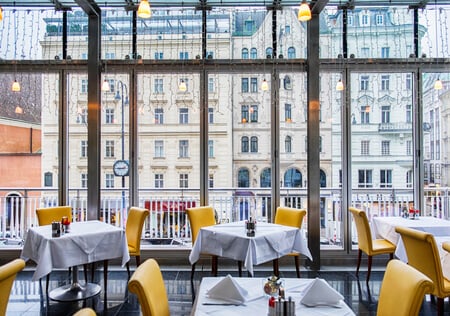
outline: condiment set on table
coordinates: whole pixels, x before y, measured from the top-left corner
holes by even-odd
[[[264,286],[264,292],[270,296],[268,303],[268,316],[295,316],[295,303],[290,296],[286,301],[284,288],[282,280],[276,276],[271,276],[265,281]]]
[[[51,225],[52,227],[52,237],[59,237],[64,234],[69,232],[70,226],[70,221],[68,217],[67,216],[63,216],[61,220],[61,222],[53,221]]]
[[[408,212],[405,210],[402,215],[402,217],[412,219],[412,220],[420,218],[419,217],[419,213],[421,212],[417,209],[412,208],[414,207],[410,207]]]

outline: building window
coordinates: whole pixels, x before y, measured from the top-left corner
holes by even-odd
[[[246,153],[249,152],[249,140],[247,136],[243,136],[241,139],[241,151],[242,153]]]
[[[292,86],[291,77],[287,75],[284,78],[283,82],[284,84],[284,89],[287,90],[291,90],[292,88]]]
[[[155,188],[164,188],[164,175],[162,174],[155,174],[154,176],[154,180]]]
[[[114,122],[114,109],[108,108],[105,111],[105,123],[108,124],[113,124]]]
[[[113,158],[115,157],[114,152],[114,146],[115,148],[114,141],[112,140],[106,140],[105,143],[105,158]]]
[[[106,173],[105,176],[105,187],[108,188],[114,188],[114,174],[112,173]]]
[[[240,168],[238,172],[238,187],[249,187],[250,182],[249,179],[249,173],[248,169],[244,168]]]
[[[363,169],[359,169],[361,170],[358,170],[358,187],[361,188],[371,188],[372,186],[372,170]]]
[[[179,111],[179,124],[188,124],[189,122],[189,113],[188,108],[180,108]]]
[[[390,123],[390,106],[382,106],[381,109],[381,123]]]
[[[285,35],[289,35],[290,33],[291,28],[290,25],[285,25],[284,31]]]
[[[390,155],[390,141],[382,141],[381,144],[381,155],[386,156],[386,155]]]
[[[252,153],[257,153],[258,151],[258,138],[256,136],[252,136],[250,140],[250,147],[251,147],[250,149]]]
[[[241,78],[241,92],[244,93],[248,93],[249,91],[249,79],[247,78]]]
[[[407,156],[411,156],[412,154],[412,142],[411,140],[407,140],[406,143],[406,154]]]
[[[361,76],[360,79],[360,90],[364,91],[367,90],[368,90],[369,84],[369,76]]]
[[[185,60],[189,59],[189,53],[185,51],[181,51],[179,54],[180,60]]]
[[[87,188],[87,173],[81,173],[80,178],[81,176],[81,188]]]
[[[287,153],[291,153],[292,151],[292,140],[291,136],[286,136],[285,139],[285,152]]]
[[[319,136],[319,153],[322,153],[322,136]]]
[[[208,122],[209,124],[213,124],[214,122],[214,109],[210,107],[209,109],[208,107]]]
[[[164,92],[163,89],[163,80],[162,78],[158,78],[154,80],[154,93],[159,94]]]
[[[391,188],[392,186],[392,170],[380,170],[380,188]]]
[[[160,60],[164,59],[164,53],[162,52],[155,52],[154,55],[154,59],[156,60]]]
[[[255,48],[251,48],[250,55],[251,59],[257,59],[257,49]]]
[[[106,83],[107,81],[109,86],[109,91],[106,91],[111,93],[115,92],[115,80],[113,79],[105,79]]]
[[[287,170],[284,175],[284,187],[302,187],[302,176],[301,172],[297,169],[295,168],[291,168]]]
[[[247,123],[249,120],[249,106],[247,105],[243,105],[241,108],[241,122],[243,123]]]
[[[208,177],[208,182],[209,188],[213,188],[214,186],[214,176],[213,174],[209,174]]]
[[[361,48],[361,57],[364,58],[369,58],[370,56],[370,48],[368,47],[365,47]]]
[[[273,52],[273,51],[272,47],[267,47],[266,50],[266,58],[272,58]]]
[[[408,104],[407,106],[406,104],[406,122],[408,123],[412,123],[412,105]]]
[[[411,90],[412,88],[412,75],[410,74],[406,74],[405,86],[406,90]]]
[[[156,108],[155,111],[155,124],[164,124],[164,110],[161,108]]]
[[[353,26],[354,22],[354,18],[353,15],[348,15],[347,18],[347,25],[349,26]]]
[[[243,48],[242,51],[242,59],[248,59],[249,57],[248,49],[247,48]]]
[[[81,86],[80,91],[81,93],[86,94],[88,91],[88,80],[86,79],[82,79],[81,82]]]
[[[412,170],[409,170],[406,174],[406,187],[408,188],[412,188],[413,178],[413,174]]]
[[[155,140],[154,147],[155,152],[154,155],[155,158],[163,158],[164,156],[164,141],[162,140]]]
[[[180,188],[186,188],[190,187],[188,185],[188,174],[184,173],[179,175],[179,180]]]
[[[362,140],[364,141],[361,141],[361,155],[364,156],[368,156],[370,153],[369,149],[370,141],[366,140]]]
[[[251,92],[254,93],[258,92],[258,79],[254,77],[252,77],[251,80]]]
[[[382,75],[381,78],[381,90],[387,91],[388,89],[389,91],[389,75]]]
[[[360,20],[361,26],[369,26],[370,24],[370,17],[368,13],[363,13]]]
[[[384,24],[384,19],[383,15],[379,14],[378,13],[375,17],[376,23],[376,25],[380,26]]]
[[[80,145],[80,157],[82,158],[86,158],[87,156],[87,152],[88,142],[85,140],[81,140]]]
[[[271,187],[271,170],[270,168],[266,168],[262,170],[260,177],[260,187]]]
[[[250,112],[250,122],[256,122],[254,123],[258,122],[258,105],[251,105],[249,110]]]
[[[287,103],[284,106],[285,122],[292,122],[292,105]]]
[[[369,124],[370,122],[370,107],[368,106],[361,106],[360,112],[361,120],[361,124]]]
[[[212,140],[208,140],[208,157],[210,158],[214,158],[214,141]]]
[[[81,108],[83,109],[79,109],[79,110],[76,121],[79,124],[87,124],[87,122],[88,112],[86,108]]]
[[[289,47],[288,50],[288,59],[292,59],[296,58],[296,51],[294,47]]]
[[[214,78],[208,78],[208,92],[210,93],[214,93],[215,91],[215,89]]]
[[[44,186],[47,187],[52,187],[53,185],[53,176],[52,172],[46,172],[44,175]]]
[[[187,140],[180,140],[179,143],[179,158],[185,158],[189,157],[189,153],[188,155],[189,149],[189,141]]]

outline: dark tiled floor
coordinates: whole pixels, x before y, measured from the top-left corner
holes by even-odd
[[[14,284],[7,310],[7,315],[13,316],[24,315],[30,316],[39,315],[71,315],[77,310],[84,306],[94,307],[98,315],[140,315],[138,302],[135,296],[127,292],[127,273],[125,269],[118,267],[111,267],[108,276],[108,296],[105,310],[103,291],[96,297],[83,301],[72,303],[61,303],[47,300],[45,293],[45,281],[32,283],[31,278],[33,273],[32,268],[28,268],[19,274]],[[302,277],[311,278],[320,277],[325,279],[336,289],[344,295],[346,303],[350,306],[357,315],[376,315],[376,311],[381,281],[384,275],[384,271],[373,271],[370,282],[366,285],[364,272],[360,274],[361,282],[356,278],[354,271],[329,268],[326,267],[320,272],[302,270]],[[192,303],[192,292],[190,278],[190,267],[162,267],[163,275],[166,285],[172,315],[179,316],[190,315]],[[50,290],[68,282],[68,271],[57,271],[51,273]],[[428,296],[422,307],[421,315],[436,315],[436,308]],[[203,272],[201,265],[197,270],[194,285],[194,289],[198,288],[202,276],[211,276],[206,266]],[[272,274],[270,270],[262,268],[255,271],[255,277],[266,277]],[[97,271],[94,281],[103,286],[103,272]],[[218,275],[225,275],[229,273],[237,278],[237,271],[230,267],[228,271],[221,270]],[[282,269],[282,277],[295,277],[295,272]],[[450,307],[446,301],[446,315],[450,315]],[[79,279],[84,280],[82,272]]]

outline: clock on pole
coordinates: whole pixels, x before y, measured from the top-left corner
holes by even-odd
[[[129,164],[127,160],[118,160],[114,163],[113,167],[113,171],[115,176],[122,176],[122,177],[130,175],[129,174]]]

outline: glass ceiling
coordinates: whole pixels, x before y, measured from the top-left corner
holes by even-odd
[[[302,1],[298,0],[275,0],[271,1],[267,0],[206,0],[202,1],[196,0],[150,0],[151,7],[198,7],[204,5],[218,7],[241,6],[263,6],[263,7],[276,5],[283,7],[289,7],[296,6]],[[1,7],[37,7],[42,8],[69,9],[81,6],[82,3],[86,5],[95,4],[101,8],[114,8],[121,7],[130,8],[138,4],[139,1],[127,0],[110,0],[106,1],[82,0],[16,0],[12,1],[2,1]],[[313,0],[309,2],[314,11],[320,11],[325,5],[334,6],[362,7],[379,6],[407,6],[423,8],[427,5],[446,5],[450,4],[450,0],[434,0],[436,1],[420,0],[409,1],[403,0],[384,0],[380,1],[366,0],[355,0],[351,1],[333,0]]]

